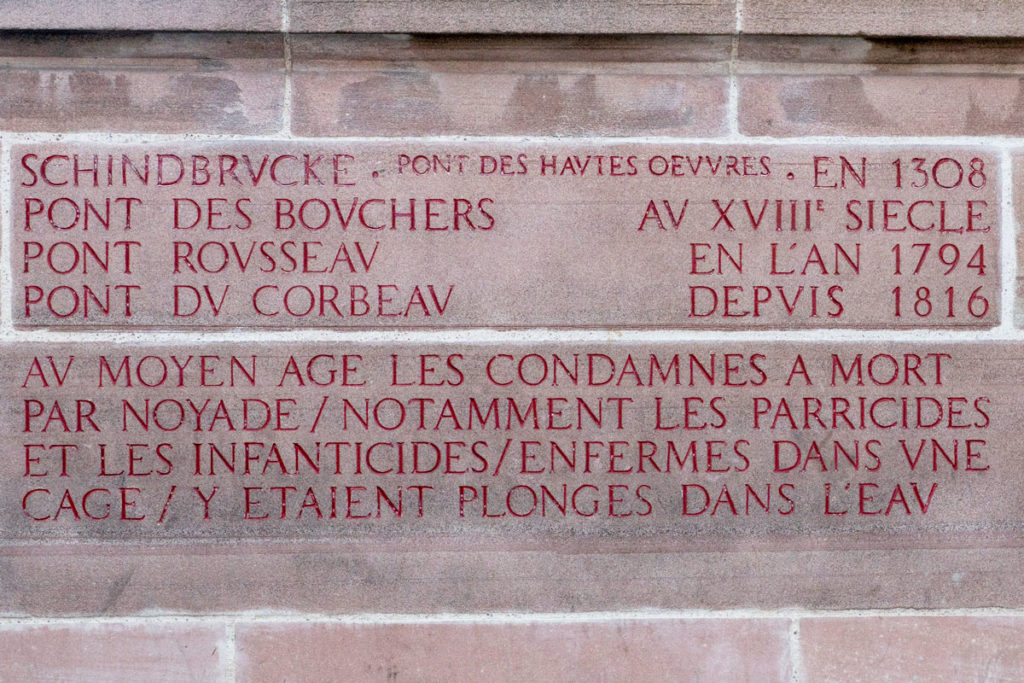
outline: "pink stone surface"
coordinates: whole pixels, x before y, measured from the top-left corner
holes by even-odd
[[[248,31],[277,31],[281,26],[281,6],[278,0],[190,0],[170,2],[143,0],[3,0],[0,4],[0,29],[39,29],[128,31],[135,30]]]
[[[1024,99],[1024,73],[1019,69],[1020,45],[1012,42],[922,41],[909,44],[893,40],[850,38],[794,38],[784,41],[777,38],[745,37],[741,42],[739,67],[739,119],[741,132],[752,135],[789,136],[814,135],[1016,135],[1024,129],[1019,103]]]
[[[810,539],[804,549],[784,550],[770,543],[736,542],[720,551],[686,540],[660,548],[631,542],[595,548],[566,540],[542,548],[523,537],[465,544],[419,539],[411,550],[378,540],[361,545],[343,541],[319,543],[243,542],[224,539],[211,543],[165,544],[3,544],[1,615],[67,616],[134,615],[155,610],[200,614],[263,610],[319,614],[519,611],[572,612],[587,610],[782,608],[802,607],[811,609],[997,607],[1024,607],[1024,581],[1016,569],[1024,559],[1024,553],[1005,538],[984,538],[974,533],[955,537],[960,544],[927,539],[932,548],[910,550],[894,546],[878,549],[850,548],[860,542]],[[54,568],[60,568],[60,581],[53,579]]]
[[[281,127],[284,86],[283,39],[272,37],[206,34],[156,34],[114,37],[100,34],[46,34],[30,37],[21,34],[5,39],[0,46],[0,112],[5,130],[28,131],[89,131],[254,134],[276,132]]]
[[[515,38],[455,38],[332,36],[297,36],[292,39],[292,63],[295,71],[293,127],[297,134],[314,136],[375,135],[714,135],[724,133],[729,40],[717,37]]]
[[[808,680],[833,681],[873,680],[880,681],[934,680],[982,681],[1017,680],[1024,667],[1024,622],[1018,617],[973,617],[920,615],[900,617],[826,618],[800,619],[800,635],[803,671]]]
[[[847,134],[852,135],[1014,135],[1024,131],[1024,121],[1017,103],[1024,97],[1024,81],[1017,75],[973,76],[950,75],[934,76],[907,74],[798,74],[788,75],[746,75],[740,78],[740,125],[743,132],[752,135],[790,136]]]
[[[223,629],[191,624],[151,624],[132,626],[99,623],[95,624],[61,625],[21,627],[6,625],[0,629],[0,658],[4,680],[58,682],[88,680],[119,682],[154,680],[182,682],[221,681],[226,673],[226,641]]]
[[[249,609],[428,611],[610,609],[695,606],[986,606],[1024,603],[1012,569],[1019,560],[1021,477],[1012,455],[1022,418],[1016,391],[1021,382],[1021,347],[1011,344],[618,344],[581,345],[216,345],[177,347],[50,345],[43,352],[5,351],[1,382],[8,395],[0,425],[11,454],[0,469],[0,532],[6,545],[0,613],[119,613],[155,608],[210,612]],[[57,585],[38,563],[62,568]]]
[[[1018,257],[1018,263],[1024,256],[1024,227],[1022,227],[1022,218],[1024,218],[1024,203],[1020,194],[1024,188],[1024,157],[1016,155],[1013,162],[1013,168],[1015,187],[1016,246]],[[1018,328],[1024,326],[1024,278],[1018,276],[1016,281],[1015,322]]]
[[[811,536],[827,541],[861,536],[868,545],[914,547],[930,536],[942,538],[953,528],[985,534],[1018,527],[1021,474],[1004,452],[1015,440],[1019,351],[1007,345],[802,346],[747,343],[722,350],[710,345],[557,345],[319,346],[97,347],[50,345],[44,355],[6,350],[2,384],[12,399],[0,413],[4,439],[19,454],[0,464],[3,537],[14,539],[332,538],[493,537],[509,540],[519,533],[546,543],[569,537],[656,543],[684,539],[697,543],[773,542],[799,548]]]
[[[480,34],[541,33],[585,34],[729,34],[737,29],[737,10],[735,0],[705,0],[636,5],[608,0],[586,1],[520,0],[516,2],[453,0],[291,0],[287,7],[289,30],[301,33],[315,32]],[[1000,0],[914,0],[896,5],[870,0],[815,2],[811,0],[751,0],[741,5],[742,31],[747,34],[835,34],[839,35],[1021,37],[1019,7]],[[166,3],[131,0],[126,2],[71,0],[4,0],[0,28],[19,30],[74,30],[279,31],[285,22],[282,5],[275,0],[214,0],[207,2]]]
[[[540,141],[424,143],[415,140],[394,142],[212,143],[157,143],[143,147],[70,144],[18,145],[12,150],[14,318],[19,327],[439,327],[474,326],[776,328],[875,327],[989,327],[999,322],[999,171],[992,153],[969,148],[696,145]]]
[[[293,0],[290,5],[290,28],[297,32],[430,33],[580,33],[585,34],[672,33],[730,33],[735,25],[735,2],[731,0],[697,0],[690,3],[677,0],[655,4],[636,5],[608,0],[585,1],[525,0],[517,2],[453,0]]]
[[[393,680],[440,681],[483,678],[494,680],[621,680],[672,681],[728,678],[734,680],[790,681],[788,620],[707,619],[682,621],[657,619],[602,622],[475,624],[306,625],[302,624],[243,626],[237,632],[239,678],[250,682],[334,680],[338,681]]]
[[[839,35],[924,36],[1021,36],[1024,11],[1019,4],[1002,0],[906,0],[896,3],[888,3],[877,0],[745,0],[743,7],[743,30],[747,33]]]

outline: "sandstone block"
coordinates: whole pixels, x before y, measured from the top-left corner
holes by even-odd
[[[133,327],[697,327],[717,329],[875,327],[990,327],[999,322],[999,168],[990,152],[967,148],[923,148],[575,143],[533,140],[516,142],[163,143],[146,146],[18,145],[13,150],[14,317],[17,325],[108,328]]]
[[[836,0],[745,0],[743,7],[743,29],[746,33],[867,35],[884,36],[983,36],[987,37],[1020,36],[1024,12],[1018,4],[994,0],[912,0],[896,3],[887,3],[871,0],[840,1]]]
[[[1024,602],[1024,586],[1018,585],[1021,474],[1012,455],[1020,436],[1021,348],[1013,344],[691,344],[490,344],[105,346],[61,345],[5,351],[0,383],[9,398],[0,411],[0,430],[11,453],[0,469],[0,536],[4,544],[2,612],[35,614],[130,613],[153,608],[209,612],[255,609],[424,612],[786,606],[859,607],[1016,605]]]
[[[431,33],[571,33],[594,34],[663,33],[730,33],[735,25],[735,0],[698,0],[694,2],[671,1],[655,5],[631,5],[610,0],[558,2],[554,0],[528,0],[516,2],[453,0],[432,0],[425,2],[410,0],[295,0],[290,7],[290,27],[295,32]]]
[[[742,133],[781,137],[811,135],[1018,135],[1024,128],[1020,102],[1024,96],[1024,73],[1014,64],[1022,49],[1015,43],[924,41],[908,44],[893,40],[878,40],[792,37],[788,39],[745,37],[741,43],[741,62],[739,66],[739,120]]]
[[[22,627],[6,625],[0,630],[0,654],[5,678],[21,681],[68,681],[85,679],[124,682],[137,681],[141,679],[186,682],[223,680],[227,654],[225,650],[227,644],[223,630],[208,626],[159,624],[132,626],[99,623],[91,625],[59,625]]]
[[[724,132],[728,40],[716,37],[582,38],[464,38],[296,36],[293,41],[295,132],[309,136],[378,135],[712,135]]]
[[[248,681],[312,680],[363,681],[388,677],[440,682],[457,678],[485,677],[494,680],[642,679],[646,681],[668,681],[725,676],[733,680],[789,681],[788,620],[715,619],[683,621],[659,619],[609,622],[485,624],[444,624],[336,626],[328,625],[259,625],[240,627],[237,632],[239,676]]]
[[[26,30],[77,30],[144,31],[164,30],[175,31],[278,31],[281,25],[281,6],[277,0],[189,0],[182,2],[153,2],[144,0],[4,0],[0,4],[0,28]]]
[[[984,680],[1015,679],[1024,666],[1024,650],[1021,646],[1022,624],[1020,618],[980,617],[913,616],[908,617],[838,618],[816,618],[800,620],[802,658],[805,674],[810,680],[856,680],[866,678],[880,681],[931,680],[945,679]]]
[[[84,131],[259,134],[280,131],[284,85],[282,38],[278,37],[206,34],[146,34],[118,36],[87,34],[13,34],[0,43],[0,115],[6,130],[67,132]]]

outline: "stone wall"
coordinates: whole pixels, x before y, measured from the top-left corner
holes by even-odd
[[[15,680],[577,680],[1014,680],[1024,671],[1022,471],[1024,355],[1015,212],[1024,146],[1024,9],[1012,2],[803,2],[752,0],[659,3],[423,0],[97,2],[0,1],[0,205],[3,217],[0,266],[1,428],[8,446],[0,481],[0,678]]]

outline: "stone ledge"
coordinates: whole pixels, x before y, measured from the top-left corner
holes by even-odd
[[[273,31],[280,30],[282,17],[280,0],[0,0],[0,29],[32,29],[105,30],[109,31],[142,30]]]
[[[359,550],[345,544],[220,543],[201,546],[65,545],[4,546],[0,575],[0,615],[14,617],[107,616],[157,614],[215,615],[236,612],[269,611],[330,615],[360,613],[584,612],[647,609],[875,609],[1024,608],[1024,577],[1017,569],[1024,560],[1024,549],[1016,547],[914,549],[859,549],[695,551],[689,548],[668,552],[578,552],[566,548],[525,551],[429,549],[403,553],[384,546]]]
[[[672,1],[656,3],[626,3],[613,0],[518,0],[510,3],[497,0],[288,0],[284,7],[279,0],[189,0],[175,3],[140,0],[3,0],[0,5],[0,29],[69,30],[282,31],[318,33],[573,34],[733,34],[740,25],[742,33],[783,35],[802,34],[989,37],[1024,36],[1024,6],[999,0],[910,0],[898,3],[864,0],[850,2],[807,0],[746,0],[738,17],[735,0]]]

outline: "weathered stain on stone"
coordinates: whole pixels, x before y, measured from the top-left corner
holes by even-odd
[[[863,80],[858,77],[850,76],[834,78],[812,78],[789,81],[780,93],[780,101],[787,120],[802,124],[813,124],[848,121],[852,116],[863,125],[882,125],[884,117],[870,101],[866,93]]]
[[[356,131],[366,133],[376,130],[383,132],[387,130],[396,131],[407,121],[415,121],[417,127],[426,132],[450,132],[455,124],[445,110],[443,93],[430,73],[413,70],[397,70],[376,74],[371,74],[353,83],[341,86],[334,101],[336,121],[341,131]]]

